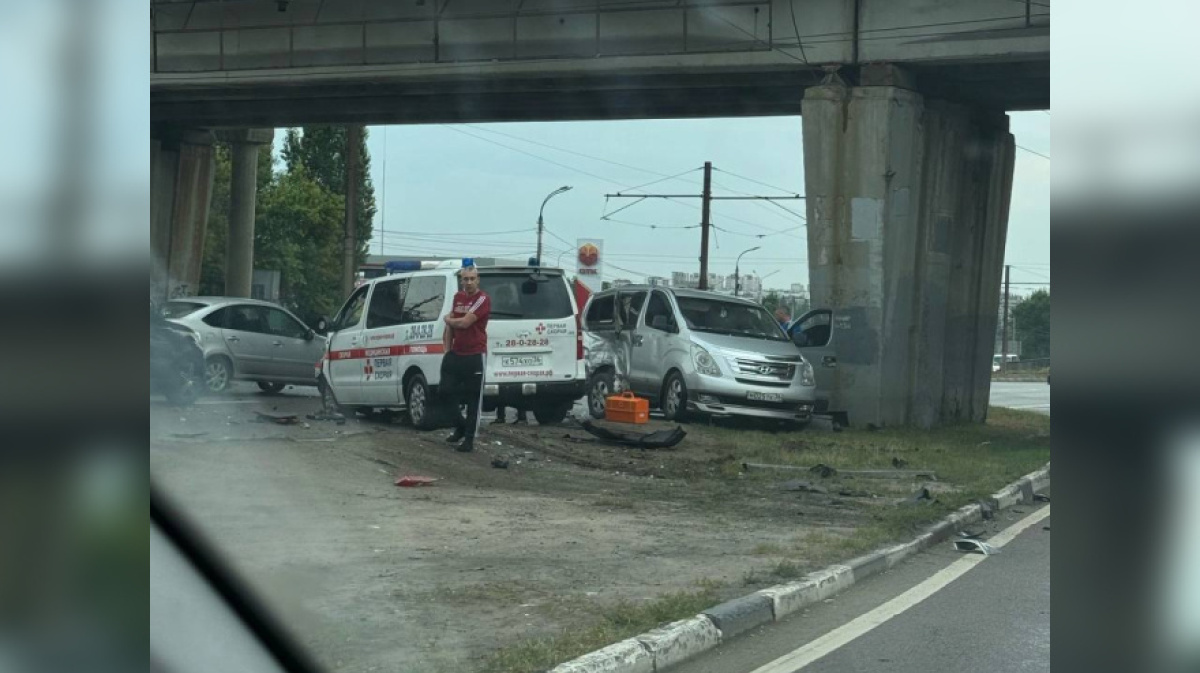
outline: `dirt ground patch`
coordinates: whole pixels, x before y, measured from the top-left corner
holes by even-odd
[[[181,410],[151,404],[151,474],[254,583],[316,655],[336,671],[530,671],[687,610],[813,570],[860,548],[893,538],[1043,464],[1049,456],[1048,419],[996,410],[990,426],[937,432],[775,432],[754,426],[688,425],[689,436],[674,450],[644,451],[600,444],[577,425],[488,427],[475,454],[457,454],[441,441],[441,433],[420,433],[386,419],[352,419],[343,426],[302,418],[316,407],[311,397],[256,397]],[[937,473],[937,480],[821,477],[805,469],[819,463],[842,469],[922,469]],[[285,426],[251,421],[257,409],[300,413],[298,424]],[[410,472],[441,478],[431,487],[397,488],[393,479]],[[924,486],[931,496],[908,507],[895,505]],[[748,462],[797,466],[806,470],[743,469]],[[507,470],[491,467],[495,457],[509,461]]]

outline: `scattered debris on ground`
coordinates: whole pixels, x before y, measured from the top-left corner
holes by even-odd
[[[929,504],[934,501],[928,488],[922,488],[898,504],[908,506]]]
[[[1048,495],[1038,493],[1033,495],[1033,500],[1039,502],[1044,502],[1049,503],[1051,500],[1049,495]]]
[[[295,414],[276,413],[272,412],[256,411],[255,414],[260,422],[270,422],[282,425],[292,425],[298,423],[298,416]]]
[[[985,555],[997,554],[999,550],[987,543],[979,540],[971,539],[960,539],[953,542],[955,551],[970,553],[979,553]]]
[[[438,478],[416,475],[403,475],[395,481],[395,486],[406,487],[413,487],[430,485],[441,480]]]
[[[810,467],[805,467],[797,465],[773,464],[750,462],[742,462],[743,471],[758,470],[807,471],[825,478],[836,476],[887,479],[907,479],[937,481],[937,475],[931,470],[840,470],[821,464]]]
[[[581,425],[585,430],[606,442],[646,449],[672,448],[680,443],[686,437],[687,433],[680,425],[672,430],[663,430],[647,433],[624,430],[613,430],[596,425],[590,421],[584,420]]]
[[[496,458],[491,461],[491,467],[499,469],[509,469],[509,461],[504,459]]]
[[[816,485],[811,482],[798,480],[793,480],[782,483],[780,487],[783,491],[798,492],[803,492],[823,494],[828,494],[828,489]]]
[[[315,421],[333,421],[340,425],[344,425],[346,422],[346,417],[341,413],[325,411],[324,410],[314,414],[308,414],[305,418]]]

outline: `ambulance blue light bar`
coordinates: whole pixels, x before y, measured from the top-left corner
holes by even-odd
[[[384,266],[385,274],[391,274],[423,270],[450,269],[462,268],[475,265],[475,258],[463,258],[459,260],[447,260],[425,261],[411,260],[386,262]]]

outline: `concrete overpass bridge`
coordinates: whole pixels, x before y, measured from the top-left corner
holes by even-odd
[[[221,133],[235,145],[227,292],[248,293],[253,234],[254,162],[264,129],[303,124],[376,124],[699,117],[802,114],[812,302],[841,308],[838,390],[855,423],[926,425],[985,416],[1015,148],[1005,112],[1050,107],[1050,0],[151,0],[152,243],[169,288],[196,286],[212,175],[211,139]]]

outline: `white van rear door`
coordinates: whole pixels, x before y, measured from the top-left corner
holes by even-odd
[[[492,309],[488,329],[488,353],[485,378],[488,384],[553,382],[573,381],[577,376],[578,332],[572,295],[562,273],[544,270],[536,276],[529,270],[483,270],[481,274],[481,288],[490,296]]]

